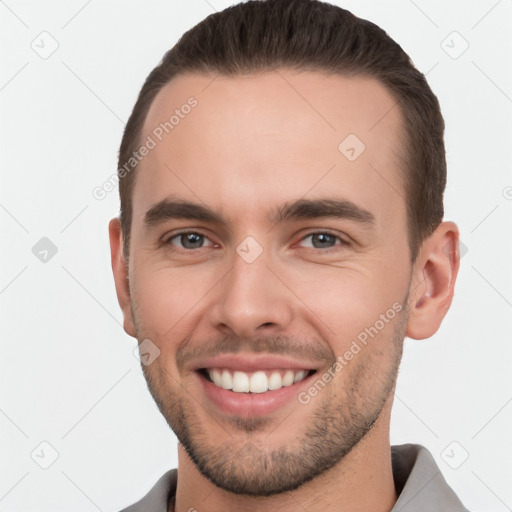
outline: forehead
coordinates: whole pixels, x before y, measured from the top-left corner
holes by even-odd
[[[199,74],[180,75],[164,87],[158,94],[150,108],[143,127],[141,142],[152,140],[152,148],[139,164],[133,199],[134,219],[140,218],[150,206],[170,195],[203,202],[229,215],[231,210],[242,215],[306,196],[337,194],[381,210],[396,209],[403,195],[400,169],[402,149],[402,121],[396,99],[375,78],[347,77],[316,72],[280,69],[255,74],[231,76]]]

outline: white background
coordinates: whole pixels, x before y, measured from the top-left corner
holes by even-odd
[[[116,156],[124,126],[145,77],[182,33],[207,15],[230,5],[227,0],[135,1],[68,0],[64,1],[6,0],[0,2],[2,54],[0,58],[1,150],[0,226],[2,230],[0,290],[2,356],[0,370],[0,511],[116,511],[139,499],[167,469],[176,466],[176,440],[151,399],[133,350],[137,342],[124,333],[110,266],[107,222],[119,212],[117,189],[100,202],[91,193],[116,171]],[[512,345],[512,179],[511,164],[512,128],[512,1],[341,0],[335,3],[382,26],[407,51],[439,97],[447,126],[446,138],[449,180],[446,196],[446,219],[457,221],[467,253],[463,257],[453,305],[439,332],[427,341],[407,340],[392,420],[392,443],[416,442],[429,448],[447,480],[471,511],[512,511],[511,375]],[[44,264],[31,251],[42,237],[48,237],[59,251]],[[51,48],[52,38],[59,44],[57,50],[44,60],[30,46]],[[47,470],[35,463],[50,463],[53,449],[59,456]],[[470,47],[457,58],[452,58],[464,48],[464,39]]]

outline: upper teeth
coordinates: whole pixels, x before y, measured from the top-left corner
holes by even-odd
[[[277,390],[283,387],[289,386],[304,379],[307,373],[306,369],[297,371],[289,370],[279,370],[264,372],[266,371],[257,371],[251,374],[240,371],[236,371],[232,372],[226,369],[208,369],[209,376],[216,386],[236,392],[243,392],[262,393],[271,390]]]

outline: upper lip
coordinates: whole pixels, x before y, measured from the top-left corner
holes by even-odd
[[[277,355],[261,354],[224,354],[222,355],[207,358],[196,361],[192,366],[192,370],[210,369],[215,368],[230,369],[236,371],[240,371],[251,372],[261,370],[287,369],[298,370],[316,370],[318,367],[318,363],[297,360],[292,358]]]

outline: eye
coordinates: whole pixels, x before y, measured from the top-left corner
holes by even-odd
[[[201,234],[196,232],[185,232],[174,235],[167,239],[166,243],[184,249],[191,250],[214,245],[208,238]]]
[[[347,245],[349,244],[340,238],[340,237],[327,232],[319,232],[310,234],[303,238],[300,243],[304,247],[308,247],[318,249],[328,249],[333,247],[337,245]]]

